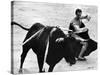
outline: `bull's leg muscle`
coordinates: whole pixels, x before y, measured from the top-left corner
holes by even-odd
[[[21,57],[20,68],[19,72],[22,72],[22,69],[25,58],[30,48],[28,47],[30,46],[24,45],[23,46],[23,51],[21,55]]]

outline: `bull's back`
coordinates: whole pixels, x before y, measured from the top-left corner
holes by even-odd
[[[39,23],[35,23],[30,29],[27,34],[23,42],[24,42],[33,35],[38,31],[43,28],[45,27],[45,26]]]

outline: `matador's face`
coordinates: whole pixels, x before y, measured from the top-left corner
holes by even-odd
[[[82,13],[83,12],[77,12],[76,16],[79,18],[81,17]]]

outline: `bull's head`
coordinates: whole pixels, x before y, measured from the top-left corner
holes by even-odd
[[[76,55],[72,53],[74,53],[72,48],[71,45],[70,39],[66,34],[66,37],[60,37],[55,40],[55,42],[60,44],[61,42],[62,44],[61,43],[62,47],[65,47],[62,49],[65,49],[61,51],[64,51],[64,57],[67,62],[69,62],[70,66],[76,63],[75,56]]]

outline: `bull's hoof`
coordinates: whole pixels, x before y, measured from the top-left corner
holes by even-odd
[[[72,62],[68,65],[70,66],[74,65],[76,62],[77,61],[73,62]]]
[[[71,66],[75,64],[74,62],[74,64],[70,63],[69,66]]]
[[[43,71],[42,72],[42,73],[46,71],[45,70]]]
[[[72,66],[74,64],[69,64],[69,66]]]
[[[79,58],[76,60],[81,61],[86,61],[88,59],[84,58]]]
[[[43,71],[39,71],[39,73],[44,73],[45,71],[44,69]]]
[[[42,70],[42,73],[46,71],[44,70]]]
[[[19,69],[19,73],[23,73],[23,70],[21,69]]]

